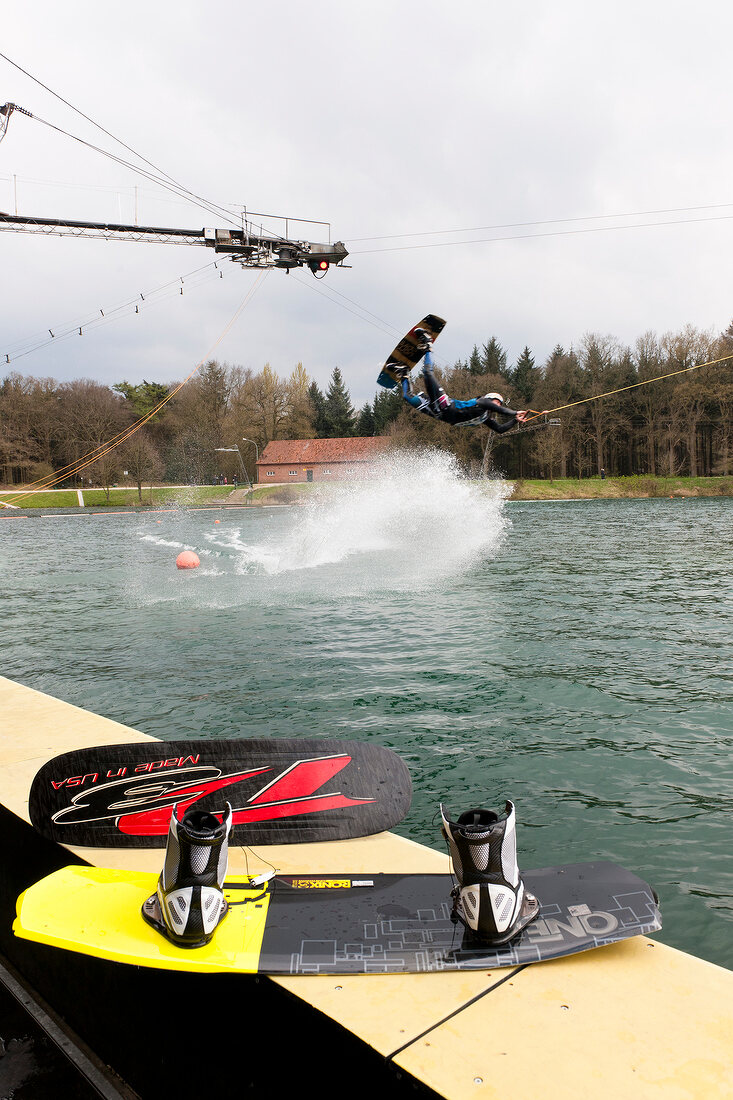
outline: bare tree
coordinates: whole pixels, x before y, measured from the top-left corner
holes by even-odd
[[[543,476],[553,481],[560,470],[564,451],[564,442],[562,436],[562,423],[545,427],[536,432],[532,447],[532,457],[539,466]]]
[[[163,466],[159,453],[152,440],[143,429],[139,429],[123,446],[120,450],[120,457],[125,467],[137,485],[139,502],[142,503],[142,486],[144,481],[151,482],[161,476],[163,471]]]
[[[712,332],[702,332],[689,325],[677,334],[667,334],[661,343],[666,352],[667,366],[670,372],[687,368],[689,375],[683,375],[675,381],[671,395],[671,402],[674,407],[674,418],[678,424],[678,432],[686,447],[690,477],[698,477],[698,435],[700,427],[708,412],[710,398],[708,386],[694,367],[715,358],[716,342]]]
[[[230,373],[227,367],[213,360],[205,364],[198,373],[176,396],[170,403],[170,419],[173,424],[174,440],[168,451],[170,465],[176,476],[186,480],[201,483],[211,480],[215,466],[215,449],[225,444],[225,424],[229,408],[230,386]]]
[[[610,337],[587,333],[580,344],[580,362],[589,395],[594,397],[613,390],[621,383],[619,360],[622,354],[618,344]],[[609,438],[622,424],[618,398],[614,396],[589,402],[587,407],[596,453],[596,472],[600,473],[607,465],[606,450]]]
[[[573,351],[566,353],[562,347],[558,345],[554,349],[543,368],[542,377],[536,389],[535,399],[539,408],[559,409],[560,426],[553,429],[558,450],[559,477],[565,479],[568,475],[568,464],[571,457],[579,448],[578,437],[584,412],[576,406],[565,409],[560,407],[581,399],[583,395],[583,385],[580,367],[577,357]]]
[[[253,377],[249,390],[249,407],[252,418],[256,426],[256,434],[263,447],[270,441],[280,438],[289,410],[289,395],[287,383],[266,363],[261,372]]]
[[[310,380],[300,361],[287,380],[288,402],[288,413],[285,428],[288,438],[295,439],[312,438],[314,433],[315,410],[309,392]]]
[[[666,410],[666,391],[661,385],[642,385],[634,395],[634,404],[636,412],[643,422],[647,472],[652,477],[656,476],[657,467],[656,456],[656,443],[661,430],[662,419]],[[664,356],[657,336],[653,332],[649,331],[637,339],[635,346],[635,357],[639,381],[646,381],[664,374]]]
[[[115,460],[106,461],[106,455],[93,460],[92,456],[108,448],[114,449],[114,441],[130,423],[131,418],[123,399],[102,384],[86,380],[77,380],[59,387],[59,439],[58,448],[62,466],[87,460],[89,464],[84,468],[102,481],[110,481],[115,475],[110,472]]]
[[[91,476],[104,490],[107,503],[110,503],[110,494],[112,486],[118,481],[121,469],[121,457],[117,450],[113,449],[103,454],[88,467]]]

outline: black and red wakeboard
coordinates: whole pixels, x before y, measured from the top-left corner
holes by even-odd
[[[229,802],[233,811],[232,844],[276,844],[330,841],[369,835],[391,828],[407,814],[412,794],[410,775],[403,761],[388,748],[351,741],[307,738],[299,739],[271,739],[151,741],[77,749],[58,756],[43,765],[33,780],[28,808],[33,826],[50,839],[67,845],[97,847],[165,847],[172,808],[176,804],[179,818],[191,807],[219,814]]]

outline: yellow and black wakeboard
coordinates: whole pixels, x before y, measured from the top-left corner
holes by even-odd
[[[660,929],[662,923],[653,889],[637,876],[610,862],[591,862],[523,872],[525,886],[541,900],[539,916],[507,944],[491,947],[476,941],[470,932],[451,919],[453,878],[447,874],[331,874],[276,875],[266,882],[228,875],[223,889],[230,909],[207,946],[181,949],[145,922],[140,909],[158,885],[156,874],[68,865],[29,888],[19,897],[14,932],[19,937],[108,960],[168,970],[296,975],[398,973],[490,969],[527,964],[571,954]]]

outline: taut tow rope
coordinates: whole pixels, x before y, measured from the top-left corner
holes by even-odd
[[[584,404],[662,380],[709,366],[716,365],[733,359],[733,353],[704,363],[697,364],[653,378],[641,381],[606,392],[575,401],[546,411],[548,415],[576,406]],[[530,410],[534,415],[526,419],[525,424],[543,414]]]

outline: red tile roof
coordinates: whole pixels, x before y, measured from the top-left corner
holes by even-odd
[[[275,465],[279,464],[356,462],[367,461],[386,450],[390,442],[387,437],[361,437],[359,438],[342,438],[291,440],[272,441],[266,445],[257,465]]]

